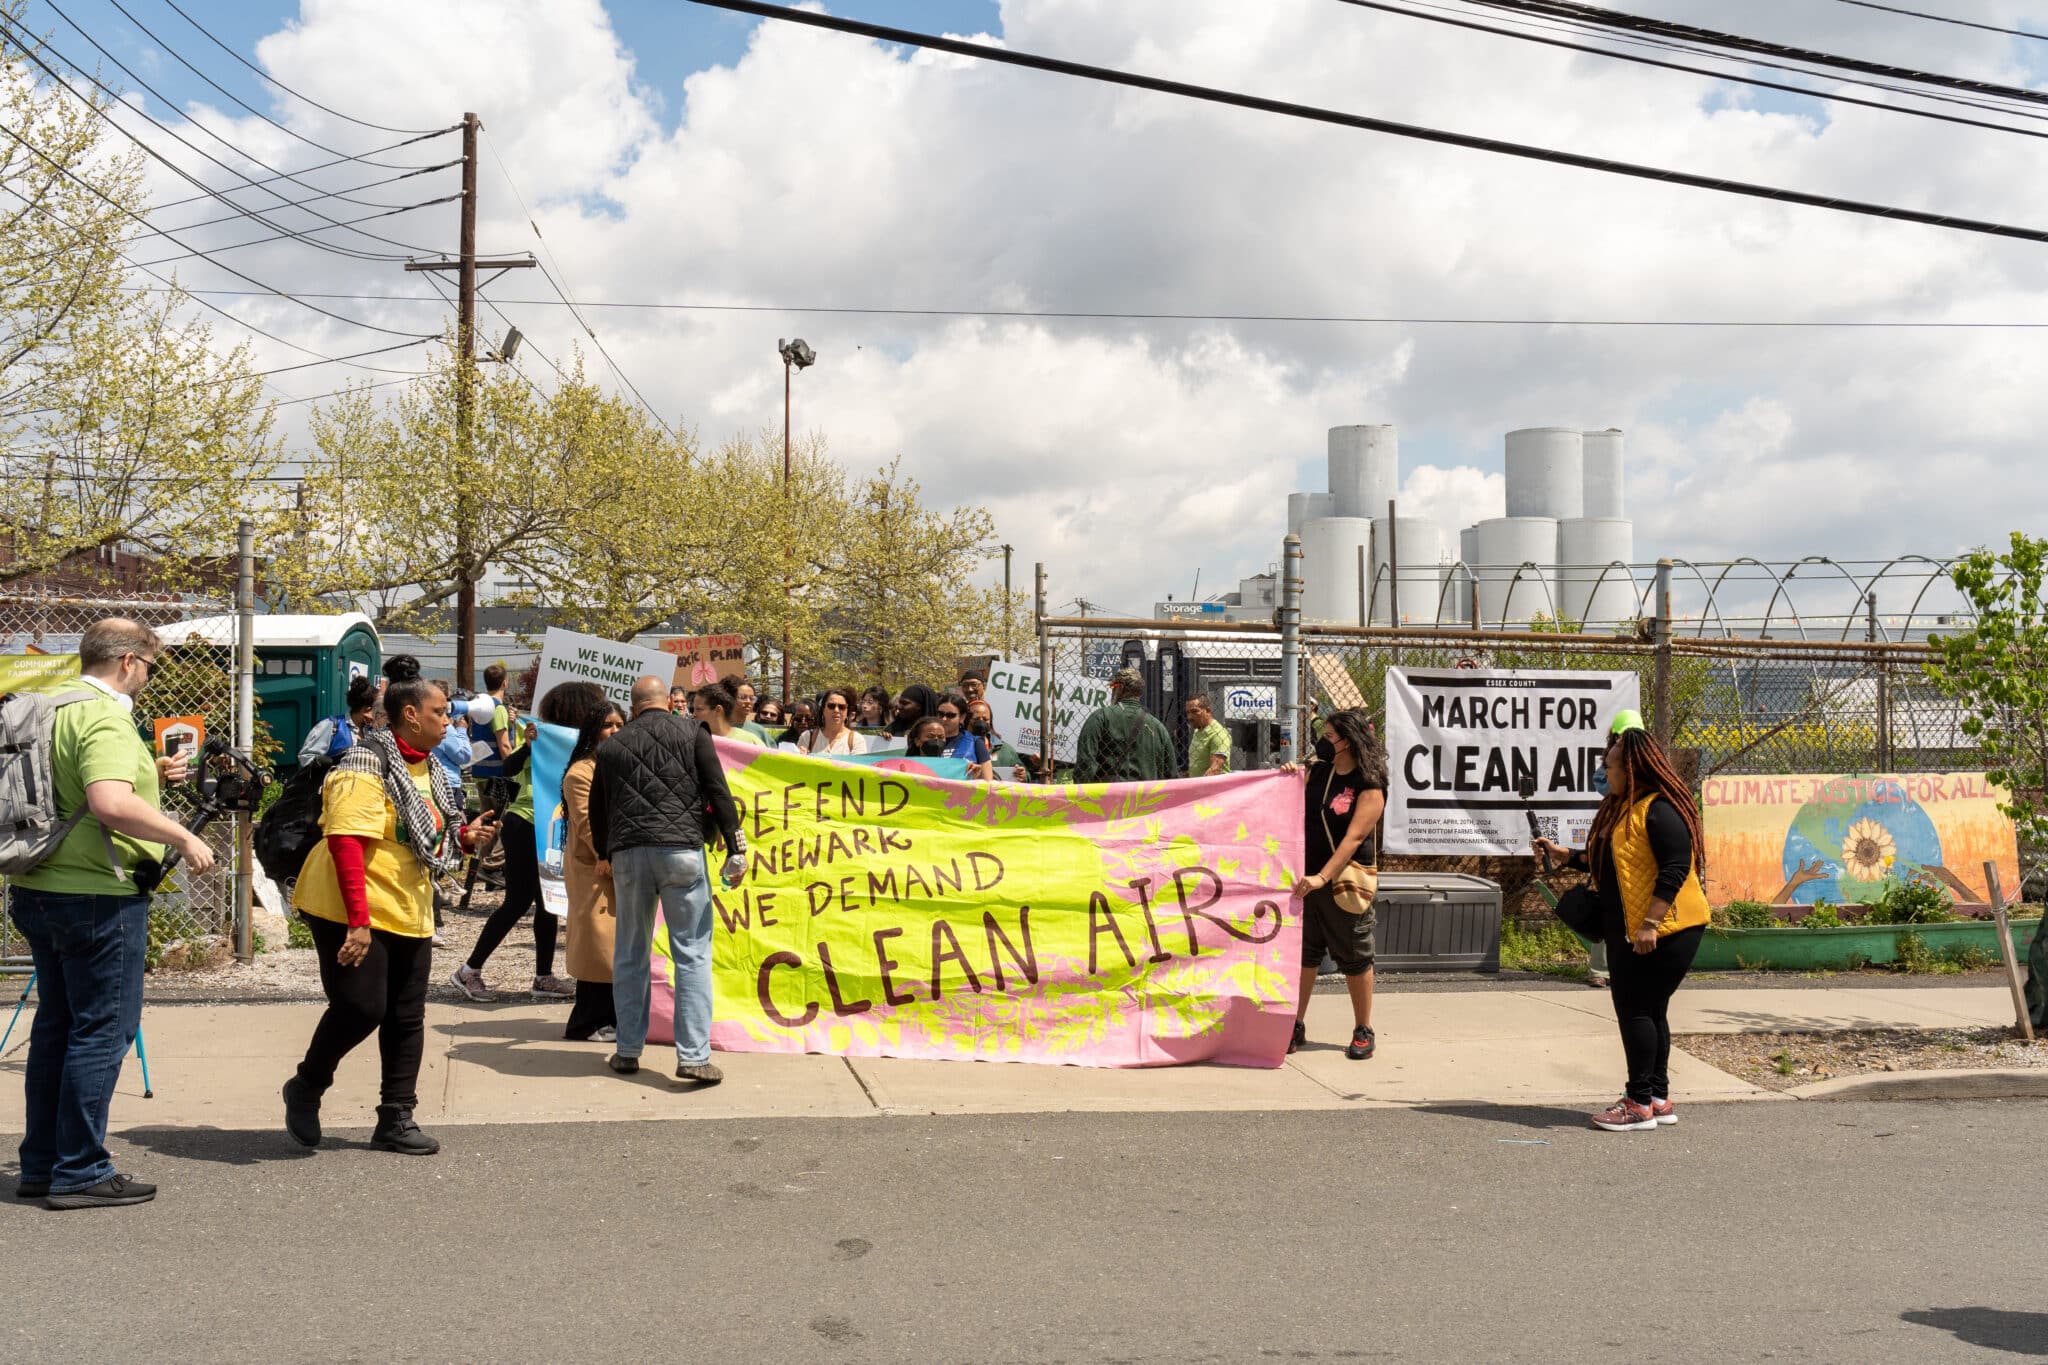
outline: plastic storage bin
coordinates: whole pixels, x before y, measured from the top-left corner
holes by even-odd
[[[1376,968],[1385,971],[1499,971],[1502,895],[1499,884],[1470,874],[1382,871],[1376,903]],[[1326,974],[1336,972],[1335,964],[1326,955],[1321,969]]]

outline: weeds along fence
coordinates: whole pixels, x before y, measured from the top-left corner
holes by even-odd
[[[126,616],[154,628],[165,642],[158,664],[136,708],[136,721],[145,738],[153,737],[158,720],[195,718],[207,735],[232,736],[235,710],[232,625],[223,631],[219,623],[232,617],[230,603],[189,597],[132,599],[0,594],[0,656],[75,655],[81,633],[93,622],[111,616]],[[171,871],[154,897],[150,919],[150,958],[152,965],[167,944],[230,935],[234,923],[237,832],[235,823],[223,820],[210,827],[206,836],[218,856],[214,868],[202,876],[181,867]],[[27,948],[8,917],[0,917],[0,971],[28,971]],[[190,814],[195,800],[187,788],[165,792],[165,812],[181,822]],[[179,627],[199,622],[199,635]]]

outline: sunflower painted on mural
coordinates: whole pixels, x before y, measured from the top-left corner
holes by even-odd
[[[1841,846],[1843,870],[1848,877],[1861,881],[1879,881],[1887,875],[1897,853],[1896,843],[1891,833],[1875,819],[1865,818],[1853,822],[1844,833]]]

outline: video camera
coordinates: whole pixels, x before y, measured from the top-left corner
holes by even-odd
[[[256,814],[271,775],[245,752],[218,738],[207,738],[193,771],[198,800],[192,815],[185,821],[187,830],[198,834],[224,814]],[[149,860],[137,866],[132,875],[137,889],[145,893],[153,892],[182,858],[174,849],[161,861]]]

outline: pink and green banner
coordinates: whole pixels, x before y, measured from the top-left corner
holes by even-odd
[[[739,889],[716,888],[714,1046],[726,1050],[1127,1066],[1207,1062],[1270,1067],[1281,1065],[1294,1016],[1299,978],[1299,908],[1290,891],[1301,857],[1301,779],[1273,772],[1169,783],[1052,787],[943,780],[911,760],[879,767],[835,763],[719,741],[719,752],[744,821],[751,870]],[[669,962],[657,961],[656,1030],[667,1032]]]

